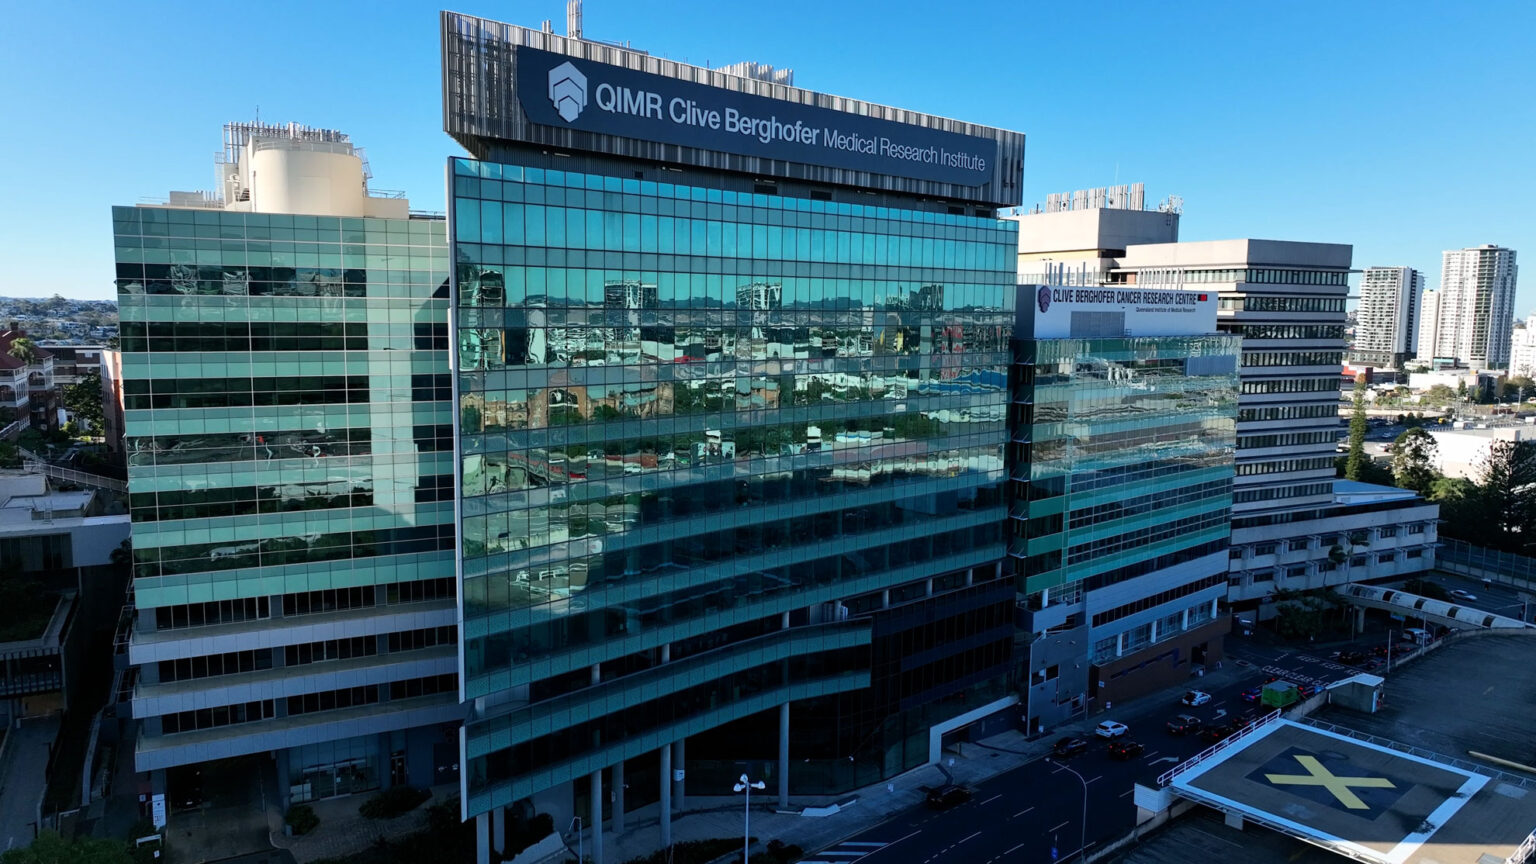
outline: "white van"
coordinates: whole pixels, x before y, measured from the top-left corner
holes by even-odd
[[[1404,628],[1403,633],[1405,638],[1421,646],[1429,643],[1431,636],[1429,632],[1421,628]]]

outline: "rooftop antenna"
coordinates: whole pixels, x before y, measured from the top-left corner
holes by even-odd
[[[567,0],[567,37],[579,40],[582,39],[582,0]]]

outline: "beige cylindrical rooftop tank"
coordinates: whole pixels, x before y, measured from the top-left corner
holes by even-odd
[[[363,170],[360,158],[350,153],[258,144],[250,155],[249,162],[252,208],[255,212],[362,217],[366,209]]]

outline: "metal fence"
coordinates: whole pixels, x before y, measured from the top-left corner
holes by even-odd
[[[1437,569],[1481,579],[1490,578],[1502,581],[1536,584],[1536,558],[1485,548],[1451,538],[1440,537],[1437,553],[1436,564]]]

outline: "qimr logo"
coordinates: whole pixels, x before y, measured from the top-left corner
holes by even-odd
[[[548,80],[548,93],[551,102],[561,117],[567,122],[574,122],[587,105],[587,92],[588,84],[586,76],[570,62],[564,62],[550,70]]]

